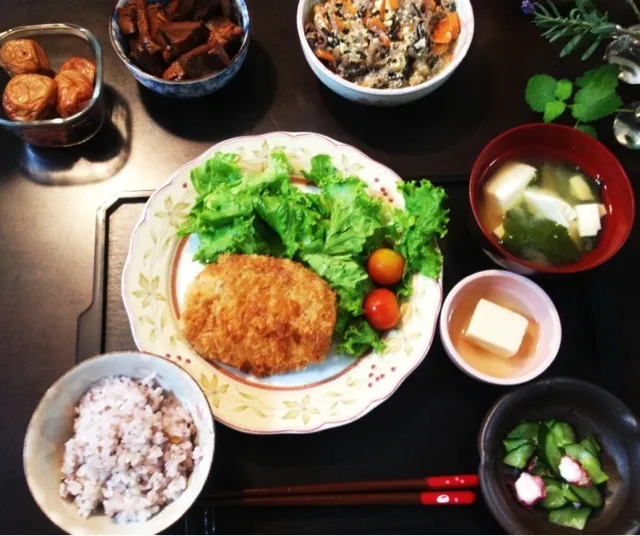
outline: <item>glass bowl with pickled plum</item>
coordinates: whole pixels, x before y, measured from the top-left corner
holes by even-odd
[[[47,147],[66,147],[80,144],[88,140],[96,134],[104,122],[106,111],[103,94],[102,57],[100,45],[93,34],[79,25],[56,23],[17,27],[0,33],[0,92],[2,96],[2,105],[0,109],[0,126],[32,145]]]
[[[613,155],[597,140],[570,127],[546,124],[530,124],[507,131],[490,142],[475,162],[470,179],[470,199],[474,217],[485,239],[485,251],[498,265],[522,273],[573,273],[596,267],[610,258],[622,247],[630,232],[635,214],[633,191],[624,169]]]

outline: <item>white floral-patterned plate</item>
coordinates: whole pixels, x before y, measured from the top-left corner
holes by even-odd
[[[198,356],[181,335],[178,322],[183,295],[188,285],[203,267],[191,261],[198,237],[180,238],[175,233],[194,203],[196,195],[190,181],[190,171],[220,151],[238,153],[240,166],[251,171],[265,169],[271,150],[282,146],[295,169],[309,169],[311,156],[321,153],[329,154],[337,167],[347,174],[356,174],[369,184],[369,193],[402,207],[404,200],[397,190],[398,176],[388,168],[372,160],[356,149],[320,135],[308,133],[273,133],[267,135],[237,138],[220,143],[174,173],[170,179],[151,196],[134,231],[123,275],[122,288],[123,298],[137,346],[142,350],[164,356],[180,365],[197,380],[207,395],[214,417],[226,425],[245,432],[260,434],[313,432],[349,423],[361,417],[390,396],[425,357],[432,343],[442,296],[441,283],[419,275],[414,277],[414,295],[403,307],[400,326],[386,335],[387,348],[383,354],[372,353],[358,360],[337,355],[333,347],[325,362],[299,372],[259,379],[222,365],[208,362]]]

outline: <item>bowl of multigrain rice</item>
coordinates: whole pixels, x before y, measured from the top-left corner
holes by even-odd
[[[215,439],[213,420],[206,397],[195,381],[179,366],[159,356],[137,352],[117,352],[94,357],[79,364],[64,375],[47,391],[34,412],[25,437],[23,460],[27,483],[36,502],[53,523],[66,532],[73,534],[157,534],[178,521],[198,497],[208,477],[212,463]]]
[[[463,60],[469,49],[474,35],[474,16],[470,0],[299,0],[297,15],[297,29],[304,56],[314,73],[325,86],[345,98],[365,104],[377,106],[396,106],[417,100],[431,93],[444,84]]]

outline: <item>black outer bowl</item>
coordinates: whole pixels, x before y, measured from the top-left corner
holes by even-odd
[[[518,504],[506,483],[506,466],[502,465],[503,449],[501,442],[508,431],[522,421],[554,418],[570,422],[581,439],[592,431],[603,448],[602,463],[610,478],[605,487],[605,503],[602,509],[590,518],[583,533],[588,534],[638,534],[640,530],[640,426],[637,419],[622,402],[606,390],[586,382],[570,378],[552,378],[533,383],[510,392],[498,400],[485,417],[479,433],[478,446],[481,461],[479,476],[482,493],[492,514],[507,532],[514,534],[581,534],[581,532],[554,525],[547,521],[547,512],[536,509],[529,511]]]

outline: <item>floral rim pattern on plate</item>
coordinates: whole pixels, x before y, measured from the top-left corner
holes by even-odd
[[[142,350],[164,356],[180,365],[191,374],[205,391],[215,418],[233,428],[250,433],[306,433],[341,425],[358,419],[391,395],[424,358],[432,342],[442,296],[441,283],[422,276],[415,276],[413,297],[402,306],[401,324],[386,335],[387,348],[383,354],[371,353],[346,370],[323,381],[307,382],[297,388],[274,388],[260,385],[260,380],[245,381],[224,369],[210,364],[198,356],[182,337],[171,295],[174,259],[180,240],[176,233],[195,201],[196,195],[190,181],[190,171],[218,152],[236,152],[242,169],[257,170],[265,168],[270,154],[276,148],[282,148],[296,170],[308,168],[311,157],[319,153],[329,154],[338,168],[347,175],[355,174],[367,182],[370,193],[402,207],[403,199],[396,189],[400,178],[389,169],[375,162],[356,149],[316,134],[273,133],[265,135],[231,139],[213,147],[198,158],[180,169],[151,196],[134,231],[123,274],[122,294],[136,344]]]

